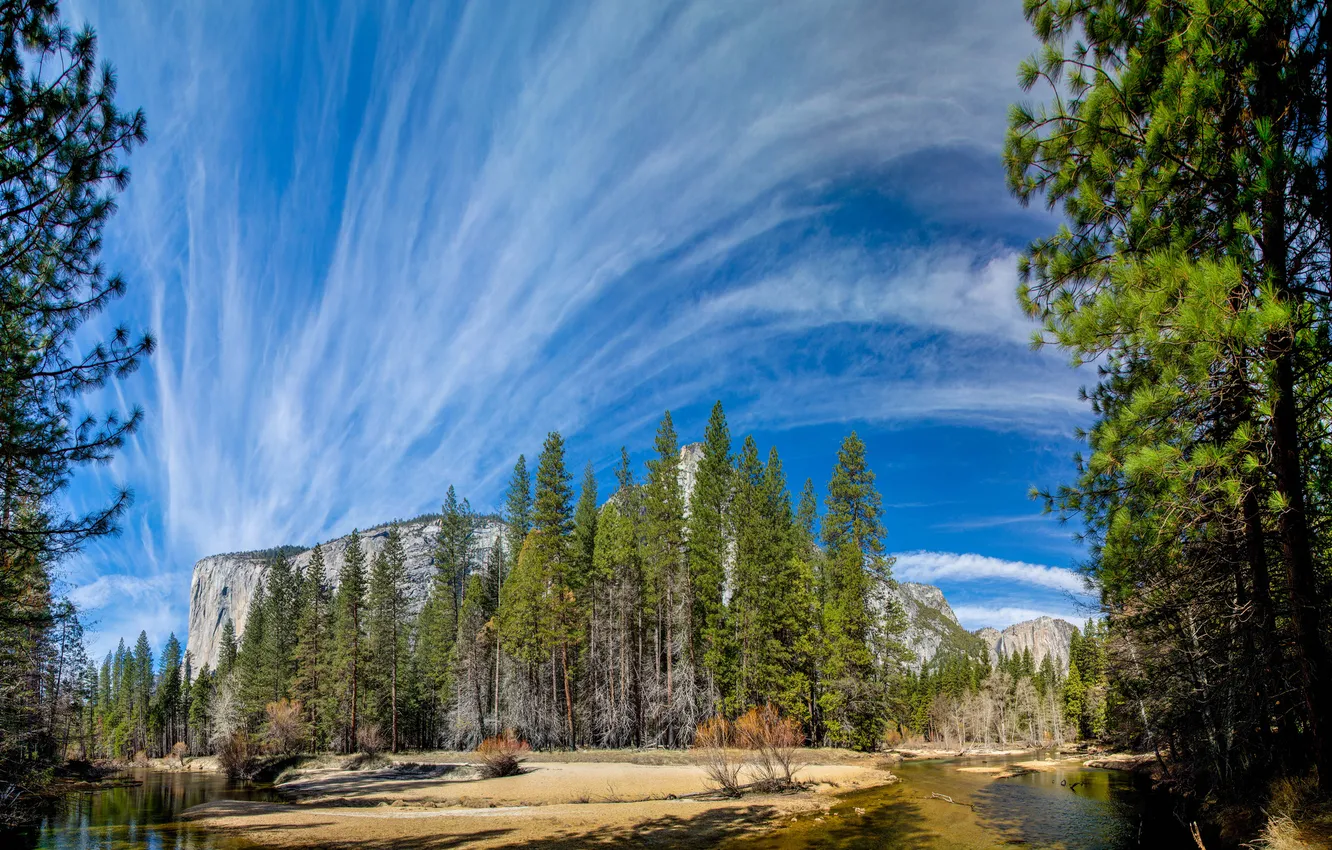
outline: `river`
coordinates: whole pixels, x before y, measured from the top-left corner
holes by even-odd
[[[1196,847],[1184,827],[1160,809],[1161,801],[1137,789],[1129,772],[1086,768],[1075,762],[1061,762],[1056,768],[997,779],[983,773],[958,771],[959,767],[990,768],[1033,759],[1033,755],[907,762],[892,769],[901,781],[895,785],[846,794],[822,819],[808,816],[758,837],[734,840],[727,848],[754,850],[786,850],[854,848],[966,850],[1019,846],[1073,850],[1124,850],[1143,847],[1183,850]]]
[[[201,771],[172,772],[138,769],[124,774],[140,784],[109,787],[97,790],[71,793],[58,811],[12,845],[0,835],[0,843],[8,850],[89,850],[240,850],[245,846],[180,820],[180,813],[193,806],[216,799],[274,799],[274,793],[264,787],[233,784],[221,774]]]
[[[725,846],[739,850],[800,850],[804,848],[927,848],[1056,847],[1071,850],[1118,850],[1137,847],[1192,848],[1186,833],[1167,817],[1152,815],[1148,799],[1134,787],[1129,773],[1088,769],[1074,764],[1003,779],[956,770],[958,766],[997,766],[1028,757],[911,762],[893,769],[903,781],[892,786],[846,794],[821,821],[810,814],[761,836],[735,839]],[[247,846],[179,820],[181,811],[215,799],[273,799],[273,792],[261,787],[234,785],[218,774],[199,772],[172,773],[138,770],[129,775],[142,784],[71,794],[64,808],[18,842],[3,845],[24,850],[240,850]],[[950,796],[952,804],[931,794]]]

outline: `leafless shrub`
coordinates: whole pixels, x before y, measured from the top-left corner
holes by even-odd
[[[716,715],[698,724],[695,731],[694,747],[703,753],[705,760],[704,765],[708,778],[716,787],[718,791],[728,796],[738,797],[740,793],[739,775],[743,765],[734,750],[735,742],[735,731],[733,726],[724,716]]]
[[[250,780],[258,772],[259,766],[258,762],[259,748],[248,733],[242,730],[237,730],[219,744],[217,748],[217,756],[221,766],[228,776],[234,780]]]
[[[288,700],[284,698],[275,702],[271,702],[266,705],[265,741],[269,752],[277,754],[288,754],[299,752],[308,737],[307,725],[303,719],[303,706],[299,700]]]
[[[378,724],[371,723],[359,728],[357,735],[358,750],[366,756],[375,757],[383,753],[387,746],[384,736]]]
[[[222,679],[209,706],[209,719],[212,732],[211,742],[216,752],[242,727],[241,716],[241,708],[236,675],[232,673]]]
[[[794,784],[795,756],[804,739],[800,724],[793,718],[781,716],[777,708],[768,704],[760,708],[752,708],[735,722],[734,726],[739,743],[753,753],[752,761],[757,778],[756,785],[763,790],[778,790],[790,787]]]
[[[487,778],[496,778],[521,774],[521,756],[530,751],[530,746],[511,730],[506,730],[503,734],[484,739],[476,750],[482,761],[481,774]]]
[[[178,741],[172,748],[171,752],[177,761],[179,767],[184,767],[184,760],[188,750],[187,744]]]

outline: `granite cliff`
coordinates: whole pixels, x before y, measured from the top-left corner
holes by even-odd
[[[252,599],[267,568],[271,552],[248,552],[208,556],[195,563],[192,574],[187,648],[196,670],[203,664],[216,665],[225,620],[231,617],[238,637],[243,633]],[[424,518],[397,523],[402,535],[410,577],[409,592],[413,607],[417,609],[424,603],[434,572],[431,556],[439,526],[438,519]],[[322,544],[326,574],[332,586],[336,587],[339,572],[344,562],[349,535]],[[476,565],[479,569],[503,524],[493,518],[482,518],[476,537]],[[368,564],[383,549],[391,523],[360,532]],[[289,556],[297,568],[304,570],[313,552],[312,547]]]

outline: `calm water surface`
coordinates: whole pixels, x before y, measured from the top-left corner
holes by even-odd
[[[806,848],[953,848],[963,850],[1017,846],[1074,850],[1127,850],[1131,848],[1191,848],[1195,846],[1182,827],[1166,814],[1152,812],[1151,801],[1134,787],[1130,773],[1083,768],[1075,762],[1054,769],[1003,779],[957,771],[958,766],[992,766],[1031,759],[1033,755],[1004,758],[911,762],[892,769],[903,781],[892,786],[847,794],[819,823],[812,815],[757,838],[737,839],[725,846],[734,850],[802,850]],[[954,804],[930,797],[934,792],[953,798]]]
[[[959,764],[994,766],[1032,756],[984,760],[913,762],[894,769],[903,781],[893,786],[851,793],[840,800],[820,823],[811,814],[763,836],[733,840],[725,846],[734,850],[802,850],[806,848],[961,848],[1025,847],[1077,850],[1124,850],[1142,847],[1185,848],[1194,846],[1185,833],[1167,816],[1151,814],[1148,799],[1134,788],[1129,773],[1087,769],[1075,764],[996,781],[983,774],[958,772]],[[239,850],[245,845],[180,821],[180,813],[193,806],[215,799],[275,799],[267,788],[233,785],[220,775],[208,773],[164,773],[144,770],[130,774],[143,784],[72,794],[65,807],[16,844],[0,837],[0,845],[28,850]],[[954,804],[930,797],[933,792],[950,796]]]
[[[221,775],[207,772],[170,773],[137,769],[127,774],[143,784],[71,794],[60,811],[48,818],[37,828],[13,845],[0,838],[4,847],[16,846],[25,850],[125,850],[143,848],[154,850],[237,850],[245,845],[180,821],[179,815],[190,807],[215,799],[274,799],[271,791],[263,787],[234,785]]]

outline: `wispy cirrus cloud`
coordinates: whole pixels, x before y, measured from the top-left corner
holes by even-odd
[[[902,579],[925,583],[998,580],[1054,590],[1081,596],[1088,595],[1091,589],[1083,575],[1071,569],[1007,560],[975,554],[961,554],[945,552],[913,551],[894,554],[893,574]]]
[[[93,550],[79,577],[110,570],[170,574],[181,609],[190,562],[205,554],[315,539],[433,507],[448,483],[492,506],[518,451],[534,452],[546,430],[561,429],[586,456],[610,461],[621,443],[642,441],[661,411],[726,397],[734,428],[789,429],[850,420],[888,425],[936,421],[1042,434],[1065,430],[1081,416],[1075,381],[1059,357],[1031,355],[1017,306],[1012,239],[976,233],[967,218],[1026,226],[994,172],[979,194],[975,169],[996,167],[1006,107],[1018,94],[1012,69],[1030,47],[1021,11],[981,0],[952,0],[915,7],[870,2],[629,5],[609,1],[580,4],[148,4],[79,3],[73,15],[91,18],[120,74],[123,101],[146,107],[152,141],[133,158],[134,179],[108,236],[111,259],[132,282],[130,308],[160,335],[160,352],[125,394],[147,396],[148,428],[76,498],[94,498],[109,483],[135,483],[148,519]],[[928,187],[909,176],[935,161]],[[973,170],[947,181],[949,161]]]

